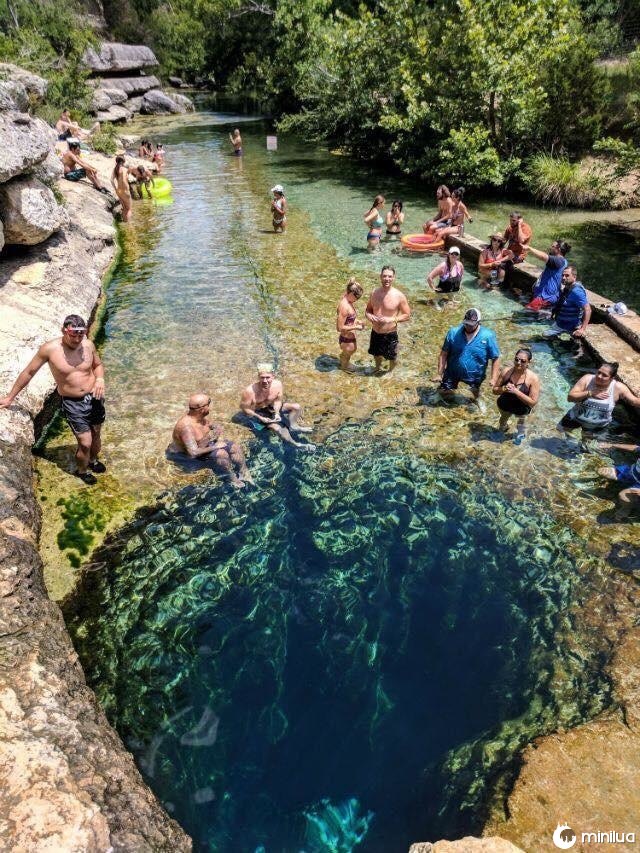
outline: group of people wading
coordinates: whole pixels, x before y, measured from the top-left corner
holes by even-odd
[[[514,444],[521,445],[527,436],[527,420],[542,394],[540,379],[533,369],[533,354],[527,345],[518,348],[510,365],[502,366],[496,333],[482,324],[481,310],[474,307],[465,312],[461,322],[448,330],[440,350],[433,403],[451,404],[460,385],[467,385],[472,395],[468,402],[487,412],[480,393],[490,364],[489,385],[499,412],[498,435],[507,436],[510,420],[515,417]],[[44,364],[48,364],[55,380],[63,413],[77,441],[75,475],[87,485],[96,484],[96,476],[107,470],[100,458],[102,425],[106,417],[104,367],[93,343],[87,337],[87,324],[81,316],[72,313],[63,319],[61,336],[44,343],[17,378],[8,394],[0,399],[0,408],[9,407]],[[523,262],[529,251],[546,264],[526,308],[554,319],[553,327],[544,334],[549,337],[568,332],[578,339],[585,333],[591,312],[575,267],[569,266],[565,257],[570,247],[562,240],[555,241],[546,253],[530,247],[531,230],[519,213],[513,212],[504,233],[493,234],[479,261],[480,280],[485,286],[500,285],[512,266]],[[572,406],[556,426],[564,436],[581,429],[583,450],[591,449],[596,438],[602,451],[618,450],[637,454],[631,463],[601,468],[600,474],[624,486],[619,493],[619,515],[627,515],[640,497],[640,446],[609,441],[614,409],[618,401],[640,408],[640,400],[617,377],[618,364],[603,362],[594,374],[582,375],[567,395]],[[205,463],[238,488],[253,483],[241,446],[223,437],[222,427],[209,420],[211,396],[198,391],[189,397],[187,410],[176,423],[166,457],[188,469]],[[315,451],[315,445],[298,439],[313,429],[303,424],[300,404],[285,400],[284,389],[271,364],[259,364],[256,379],[241,392],[239,407],[246,424],[257,433],[271,433],[298,450]],[[405,294],[395,286],[396,269],[386,264],[380,272],[380,284],[370,295],[363,315],[371,328],[368,351],[374,360],[371,376],[390,376],[397,366],[399,349],[398,327],[411,319],[411,308]],[[357,334],[365,330],[365,323],[358,319],[357,304],[365,291],[355,277],[351,277],[339,302],[336,323],[340,353],[340,367],[347,372],[356,372],[351,360],[357,349]],[[443,185],[438,188],[438,213],[424,225],[425,233],[434,229],[453,234],[469,216],[461,188],[450,195]],[[459,248],[453,245],[427,278],[430,285],[438,278],[440,292],[457,291],[464,272]],[[385,220],[381,214],[385,198],[378,196],[366,217],[369,242],[379,241]],[[282,185],[272,187],[274,230],[286,230],[286,206]],[[387,233],[400,234],[404,219],[403,204],[396,200],[386,218]],[[232,138],[235,150],[241,150],[241,140]]]

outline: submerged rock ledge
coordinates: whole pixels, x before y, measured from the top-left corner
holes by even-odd
[[[0,736],[0,834],[2,849],[25,853],[43,850],[72,851],[190,851],[192,842],[164,810],[143,781],[132,758],[108,722],[87,684],[58,606],[49,599],[44,583],[38,545],[40,515],[33,488],[34,419],[42,412],[55,387],[47,368],[41,371],[11,409],[0,411]],[[41,342],[58,334],[62,318],[73,311],[90,317],[100,298],[102,280],[117,255],[116,231],[107,199],[88,185],[58,181],[58,189],[65,199],[70,222],[61,231],[18,257],[3,260],[0,272],[0,387],[7,389]],[[102,178],[107,180],[112,162],[96,155],[90,158],[100,169]]]

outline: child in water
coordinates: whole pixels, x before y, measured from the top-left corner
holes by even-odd
[[[229,138],[234,150],[234,156],[242,156],[243,151],[242,146],[242,140],[239,128],[235,128],[233,132],[229,134]]]
[[[271,190],[274,199],[271,201],[272,221],[274,232],[283,234],[286,230],[287,219],[286,215],[287,207],[283,186],[277,183]]]

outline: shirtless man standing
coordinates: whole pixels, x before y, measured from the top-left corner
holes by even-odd
[[[276,433],[283,441],[301,449],[309,451],[315,450],[315,445],[296,442],[290,433],[312,432],[312,428],[300,425],[298,421],[301,415],[301,406],[296,403],[284,403],[283,398],[283,386],[280,380],[275,379],[272,364],[258,364],[258,381],[248,386],[243,392],[240,403],[241,410],[249,418],[254,429],[260,431],[266,428]]]
[[[234,442],[223,439],[221,427],[208,421],[211,399],[206,393],[194,393],[188,398],[188,411],[177,422],[173,431],[173,440],[167,451],[169,457],[178,461],[185,456],[192,460],[212,461],[223,476],[228,476],[232,487],[241,488],[247,483],[253,483],[241,448]]]
[[[73,473],[87,484],[97,483],[94,473],[103,473],[107,468],[97,459],[101,448],[101,426],[105,419],[104,397],[105,393],[104,368],[93,343],[85,337],[87,329],[85,321],[80,316],[71,314],[64,319],[62,327],[62,337],[44,343],[23,371],[18,376],[9,394],[0,399],[0,408],[7,408],[31,380],[44,364],[48,363],[61,398],[61,407],[77,441],[76,460],[78,469]]]
[[[388,376],[395,367],[397,362],[398,341],[397,324],[410,320],[411,312],[406,296],[398,289],[392,286],[395,279],[395,269],[390,266],[384,266],[380,274],[381,286],[372,293],[366,308],[365,317],[373,324],[368,352],[375,358],[375,374],[380,376],[382,360],[389,360]]]

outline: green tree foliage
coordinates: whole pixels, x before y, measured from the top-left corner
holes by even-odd
[[[287,118],[283,127],[295,128],[316,139],[322,136],[356,153],[387,154],[404,170],[437,180],[445,172],[470,185],[500,184],[517,172],[522,158],[536,149],[555,146],[577,152],[588,148],[599,131],[607,96],[606,78],[592,64],[596,54],[584,36],[578,8],[572,0],[441,0],[427,5],[419,0],[380,0],[374,12],[359,8],[357,18],[336,14],[316,31],[316,44],[307,47],[293,83],[294,93],[301,106],[300,112]]]
[[[78,118],[85,119],[92,92],[86,83],[88,74],[79,61],[85,49],[95,38],[90,28],[83,23],[81,7],[73,0],[0,0],[0,61],[12,62],[43,76],[49,80],[46,104],[41,108],[46,119],[56,118],[61,109],[68,106],[74,108]]]

